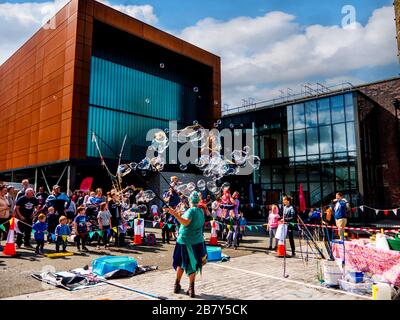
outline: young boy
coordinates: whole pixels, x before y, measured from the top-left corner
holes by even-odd
[[[98,219],[99,228],[103,231],[103,243],[105,248],[107,248],[111,230],[112,228],[111,219],[112,217],[110,212],[108,208],[107,202],[104,202],[100,204],[100,210],[97,217]],[[97,249],[101,248],[100,247],[100,238],[99,236]]]
[[[161,216],[161,222],[163,223],[162,232],[162,241],[164,244],[166,240],[169,245],[170,239],[170,234],[168,226],[168,220],[169,220],[171,215],[170,215],[168,207],[163,207],[163,212]]]
[[[86,246],[87,235],[89,230],[89,220],[87,216],[86,215],[86,211],[85,207],[82,206],[77,209],[77,215],[74,220],[73,223],[74,227],[76,231],[76,237],[77,247],[78,251],[81,251],[80,247],[81,241],[82,243],[82,249],[86,251],[88,251],[87,247]]]
[[[55,230],[56,242],[56,251],[58,254],[59,250],[61,244],[63,248],[62,252],[66,252],[66,248],[68,243],[67,238],[71,233],[70,229],[67,223],[67,219],[64,215],[59,218],[59,226],[58,224]]]
[[[44,253],[44,235],[47,230],[46,215],[42,213],[38,215],[38,221],[34,223],[32,229],[35,231],[34,236],[36,243],[36,248],[35,253],[39,255],[43,255]]]
[[[59,222],[59,217],[57,213],[55,211],[53,207],[49,207],[48,210],[47,216],[48,234],[48,238],[47,236],[48,243],[52,243],[52,235],[56,234],[55,233],[55,230]]]

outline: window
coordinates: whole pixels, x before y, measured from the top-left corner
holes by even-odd
[[[294,142],[293,131],[289,131],[288,134],[288,144],[289,154],[288,152],[289,157],[293,157],[294,155]]]
[[[320,152],[323,153],[331,153],[332,151],[332,143],[331,126],[322,126],[319,128],[320,140]]]
[[[292,105],[288,105],[290,106],[287,106],[286,111],[287,109],[287,129],[289,130],[293,130],[293,118]]]
[[[308,155],[313,154],[317,154],[319,153],[318,138],[318,128],[308,128],[307,131],[307,153]]]
[[[332,126],[333,131],[334,151],[335,152],[342,152],[346,151],[346,128],[344,123],[340,124],[337,124]]]
[[[329,98],[324,98],[326,99],[322,99],[318,100],[318,117],[319,125],[330,124],[331,122],[330,107]]]
[[[343,122],[345,121],[344,112],[344,105],[343,96],[341,95],[339,96],[335,96],[330,98],[331,103],[332,117],[332,123],[338,123]]]
[[[293,113],[294,129],[298,129],[306,127],[305,126],[305,121],[304,104],[296,104],[294,105],[293,106]]]
[[[353,94],[348,94],[344,95],[345,104],[346,120],[347,121],[353,121],[354,119],[354,107],[353,98]]]
[[[295,155],[298,156],[305,155],[306,153],[306,147],[305,134],[305,130],[296,130],[294,131],[295,147]]]
[[[307,128],[308,127],[314,127],[318,125],[317,114],[317,104],[315,100],[314,101],[310,101],[305,103],[306,121]]]
[[[348,150],[350,151],[354,151],[356,150],[355,131],[355,126],[354,122],[349,122],[346,124],[347,128],[347,134]]]

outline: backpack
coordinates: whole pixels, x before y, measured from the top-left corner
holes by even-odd
[[[155,234],[151,233],[147,235],[146,238],[146,244],[151,246],[156,245],[156,238]]]

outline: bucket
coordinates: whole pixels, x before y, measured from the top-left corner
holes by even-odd
[[[346,279],[351,282],[354,283],[359,283],[363,282],[364,278],[364,274],[363,272],[353,271],[348,271],[347,274]]]
[[[207,261],[221,261],[222,257],[222,251],[220,247],[206,246],[207,254]]]
[[[339,280],[343,279],[342,278],[342,273],[334,261],[324,261],[322,265],[322,267],[324,275],[324,279],[325,283],[329,286],[338,286],[339,284]]]

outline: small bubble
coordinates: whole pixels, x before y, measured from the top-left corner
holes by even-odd
[[[193,123],[193,125],[198,125],[198,121],[196,120],[194,120]]]
[[[165,67],[164,63],[160,63],[160,68],[164,69],[163,68]]]
[[[233,129],[235,126],[232,122],[230,125],[230,129],[231,127]]]
[[[149,104],[150,103],[150,99],[148,98],[146,98],[145,101],[146,104]]]
[[[219,124],[218,123],[214,123],[214,127],[217,128],[218,128]]]
[[[217,120],[217,124],[219,125],[223,122],[220,120],[221,119]]]
[[[193,91],[197,93],[199,91],[198,87],[194,87],[193,90]]]
[[[183,164],[181,164],[180,167],[181,170],[184,171],[187,169],[187,165]]]
[[[169,129],[167,128],[165,128],[164,131],[167,135],[169,133]]]
[[[240,127],[242,127],[243,129],[244,126],[242,122],[240,125]]]

